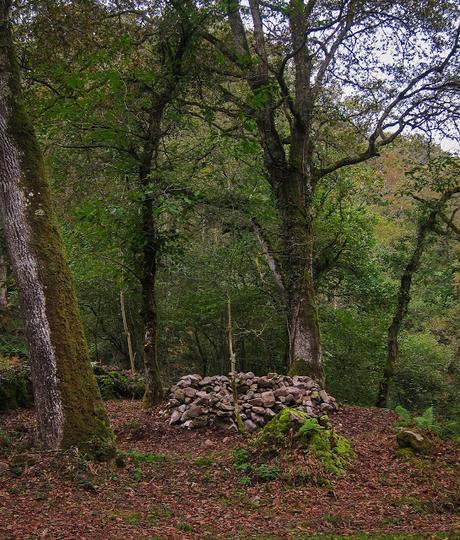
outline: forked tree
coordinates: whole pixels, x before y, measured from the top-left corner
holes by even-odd
[[[314,204],[317,188],[322,179],[342,168],[363,162],[379,155],[381,148],[391,143],[405,130],[442,131],[458,116],[459,100],[457,71],[459,55],[458,5],[453,1],[435,5],[431,2],[398,2],[363,0],[315,0],[267,1],[249,0],[248,6],[236,0],[228,0],[214,5],[228,21],[227,27],[219,21],[215,30],[203,35],[216,51],[216,78],[221,97],[217,110],[223,110],[222,99],[227,100],[228,116],[253,127],[262,148],[265,171],[280,216],[280,269],[286,297],[289,338],[289,363],[292,374],[307,374],[323,381],[324,373],[312,264],[314,252]],[[246,85],[247,92],[242,92],[242,80]]]

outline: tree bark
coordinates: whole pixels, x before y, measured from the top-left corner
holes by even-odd
[[[252,59],[249,45],[239,11],[239,1],[228,0],[228,16],[236,51],[243,61],[239,66],[247,72],[247,83],[254,96],[263,96],[264,104],[253,110],[253,115],[258,127],[260,141],[263,149],[266,174],[275,199],[281,220],[282,257],[281,271],[283,276],[277,279],[278,288],[285,288],[289,336],[289,370],[290,374],[309,375],[324,385],[324,371],[321,351],[320,334],[313,280],[313,235],[312,212],[315,183],[309,165],[312,161],[313,149],[310,136],[310,129],[313,100],[309,83],[311,67],[305,44],[306,20],[303,4],[291,6],[290,22],[293,46],[296,53],[293,57],[295,68],[295,104],[292,99],[288,100],[294,116],[294,121],[291,131],[289,156],[287,156],[276,127],[274,99],[271,88],[262,22],[258,2],[250,0],[250,8],[254,24],[256,60]]]
[[[313,279],[313,231],[311,211],[311,206],[305,202],[305,178],[288,171],[279,187],[277,198],[281,218],[283,253],[283,267],[287,296],[288,328],[289,349],[288,362],[290,375],[309,375],[324,385],[324,373],[321,350],[319,325]]]
[[[142,204],[143,226],[143,267],[142,288],[144,335],[144,351],[143,355],[146,384],[144,399],[144,406],[151,407],[163,400],[163,389],[158,359],[157,332],[157,316],[156,295],[157,245],[152,197],[146,194]]]
[[[4,255],[0,255],[0,309],[5,308],[8,304],[8,292],[7,288],[8,268],[7,261]]]
[[[0,208],[9,256],[20,294],[26,333],[40,438],[47,448],[63,448],[73,446],[102,449],[113,447],[113,438],[91,366],[72,282],[51,200],[51,196],[42,156],[32,127],[20,101],[19,73],[15,59],[9,22],[9,0],[0,0]]]
[[[397,307],[391,324],[388,330],[387,347],[387,358],[382,379],[379,385],[378,394],[376,404],[377,407],[388,407],[389,393],[391,382],[395,374],[395,370],[399,354],[399,345],[398,340],[400,331],[410,303],[410,295],[413,277],[420,265],[421,258],[428,240],[429,233],[435,229],[437,217],[442,213],[443,207],[449,199],[460,191],[460,186],[443,193],[433,206],[428,215],[419,220],[416,239],[414,248],[410,258],[404,269],[400,282]]]
[[[119,295],[120,299],[120,306],[122,318],[124,334],[125,334],[127,342],[128,352],[130,363],[131,372],[133,376],[136,374],[135,359],[135,354],[133,351],[131,334],[128,323],[126,313],[125,305],[124,292],[122,288]]]

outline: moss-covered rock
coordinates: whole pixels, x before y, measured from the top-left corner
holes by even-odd
[[[26,408],[32,406],[33,400],[32,386],[30,376],[30,371],[27,365],[23,364],[10,367],[0,370],[0,411],[10,410],[23,407]]]
[[[402,449],[409,449],[414,452],[419,453],[425,454],[429,452],[431,448],[431,444],[429,440],[424,436],[418,433],[411,430],[403,429],[398,432],[397,436],[397,440],[398,446]]]
[[[96,376],[97,381],[101,392],[101,395],[104,400],[113,399],[121,399],[125,398],[134,399],[141,399],[144,393],[144,383],[139,379],[131,379],[122,373],[117,371],[109,371]]]
[[[319,419],[311,417],[303,412],[288,408],[284,408],[263,428],[254,442],[255,446],[271,453],[277,453],[280,448],[299,447],[313,454],[321,464],[324,472],[340,476],[344,474],[346,467],[354,457],[350,442],[345,437],[335,433],[328,422],[327,417],[323,417]]]
[[[27,361],[22,361],[21,363],[15,364],[8,363],[0,364],[0,411],[13,410],[19,408],[27,408],[33,406],[33,391],[30,370]],[[117,371],[105,371],[103,367],[98,366],[95,370],[96,378],[100,389],[101,395],[104,400],[113,399],[142,399],[144,392],[144,384],[141,379],[129,377],[121,372]]]

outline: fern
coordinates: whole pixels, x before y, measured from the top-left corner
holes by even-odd
[[[414,418],[414,421],[417,426],[422,429],[428,430],[432,430],[434,426],[434,420],[433,407],[431,406],[424,411],[422,415]]]

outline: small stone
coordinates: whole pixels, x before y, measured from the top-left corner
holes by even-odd
[[[321,390],[319,393],[321,400],[325,403],[329,403],[330,401],[330,399],[328,395],[325,390]]]
[[[266,410],[264,407],[258,407],[256,406],[252,408],[253,413],[260,415],[264,415]]]
[[[260,426],[266,425],[265,424],[266,422],[263,416],[262,416],[252,413],[251,417],[254,422]]]
[[[264,401],[260,398],[256,398],[249,400],[248,404],[249,403],[252,407],[256,406],[257,407],[263,407],[264,405]]]
[[[263,402],[263,406],[266,407],[270,407],[274,405],[276,401],[273,391],[266,391],[268,392],[264,392],[261,394],[261,398]]]
[[[181,427],[186,428],[192,429],[194,426],[193,420],[188,420],[184,422]]]
[[[285,386],[277,389],[274,392],[275,397],[277,398],[282,397],[286,397],[288,394],[289,393]]]
[[[184,393],[186,397],[191,398],[195,397],[197,390],[191,387],[188,387],[184,389]]]
[[[205,386],[210,385],[214,382],[212,378],[207,376],[208,377],[204,377],[199,383],[200,386]]]
[[[220,403],[218,406],[221,410],[226,411],[232,411],[234,410],[234,406],[230,404],[224,403]]]
[[[175,410],[171,415],[169,423],[171,425],[175,424],[180,421],[182,414],[179,410]]]
[[[244,422],[245,429],[250,433],[251,433],[257,430],[258,429],[257,425],[251,420],[249,419]]]
[[[184,390],[180,389],[182,388],[177,388],[174,392],[174,398],[180,402],[183,402],[185,399],[185,395]]]
[[[200,416],[193,419],[193,427],[204,427],[208,425],[209,421],[208,417],[206,416]]]

